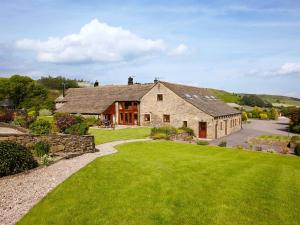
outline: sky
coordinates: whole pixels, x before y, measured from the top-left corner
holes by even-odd
[[[126,83],[128,76],[134,76],[135,82],[152,82],[156,76],[161,80],[203,87],[216,88],[238,93],[257,93],[274,94],[300,97],[300,1],[279,0],[269,1],[254,0],[244,1],[207,0],[201,1],[155,1],[141,1],[59,0],[0,0],[0,76],[5,77],[15,74],[28,75],[35,79],[48,75],[82,79],[93,82],[97,80],[102,84],[115,84]]]

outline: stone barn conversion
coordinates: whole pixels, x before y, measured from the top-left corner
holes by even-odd
[[[157,126],[189,127],[193,129],[197,137],[207,139],[216,139],[237,131],[241,129],[242,124],[240,111],[233,108],[212,96],[208,89],[160,81],[156,81],[150,84],[134,84],[132,78],[128,78],[128,85],[96,85],[95,87],[81,88],[71,88],[66,91],[65,95],[56,99],[56,112],[65,112],[73,114],[80,114],[86,116],[96,116],[108,120],[112,123],[118,125]]]

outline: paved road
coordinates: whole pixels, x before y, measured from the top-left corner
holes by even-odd
[[[127,140],[111,142],[95,146],[100,151],[93,153],[87,153],[74,158],[61,160],[47,167],[41,167],[22,174],[0,178],[0,225],[10,225],[14,224],[23,216],[38,202],[49,192],[70,176],[89,163],[98,157],[111,154],[118,152],[114,147],[119,144],[131,142],[146,141],[150,139],[136,139],[134,140]]]
[[[23,133],[19,131],[11,128],[4,127],[0,127],[0,134],[20,134]]]
[[[284,136],[293,135],[295,134],[291,134],[287,131],[289,119],[284,117],[280,117],[277,121],[271,120],[267,121],[261,120],[249,120],[252,122],[248,124],[243,124],[243,127],[241,131],[231,134],[226,137],[211,141],[210,143],[215,145],[220,143],[221,141],[225,141],[227,142],[227,146],[233,147],[234,146],[241,145],[245,147],[247,147],[247,140],[256,136],[261,135],[277,135]]]

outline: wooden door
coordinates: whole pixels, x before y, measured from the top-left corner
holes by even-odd
[[[199,138],[207,138],[207,123],[205,122],[199,122]]]

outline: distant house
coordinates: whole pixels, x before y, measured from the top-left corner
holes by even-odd
[[[123,125],[158,126],[162,126],[189,127],[193,129],[196,135],[200,138],[216,139],[224,136],[241,129],[241,113],[223,102],[215,98],[207,89],[160,81],[156,81],[150,84],[133,84],[132,80],[129,80],[128,85],[106,85],[89,88],[71,88],[67,90],[64,97],[60,96],[56,101],[57,105],[57,112],[65,112],[74,114],[91,115],[107,119],[116,124]]]

